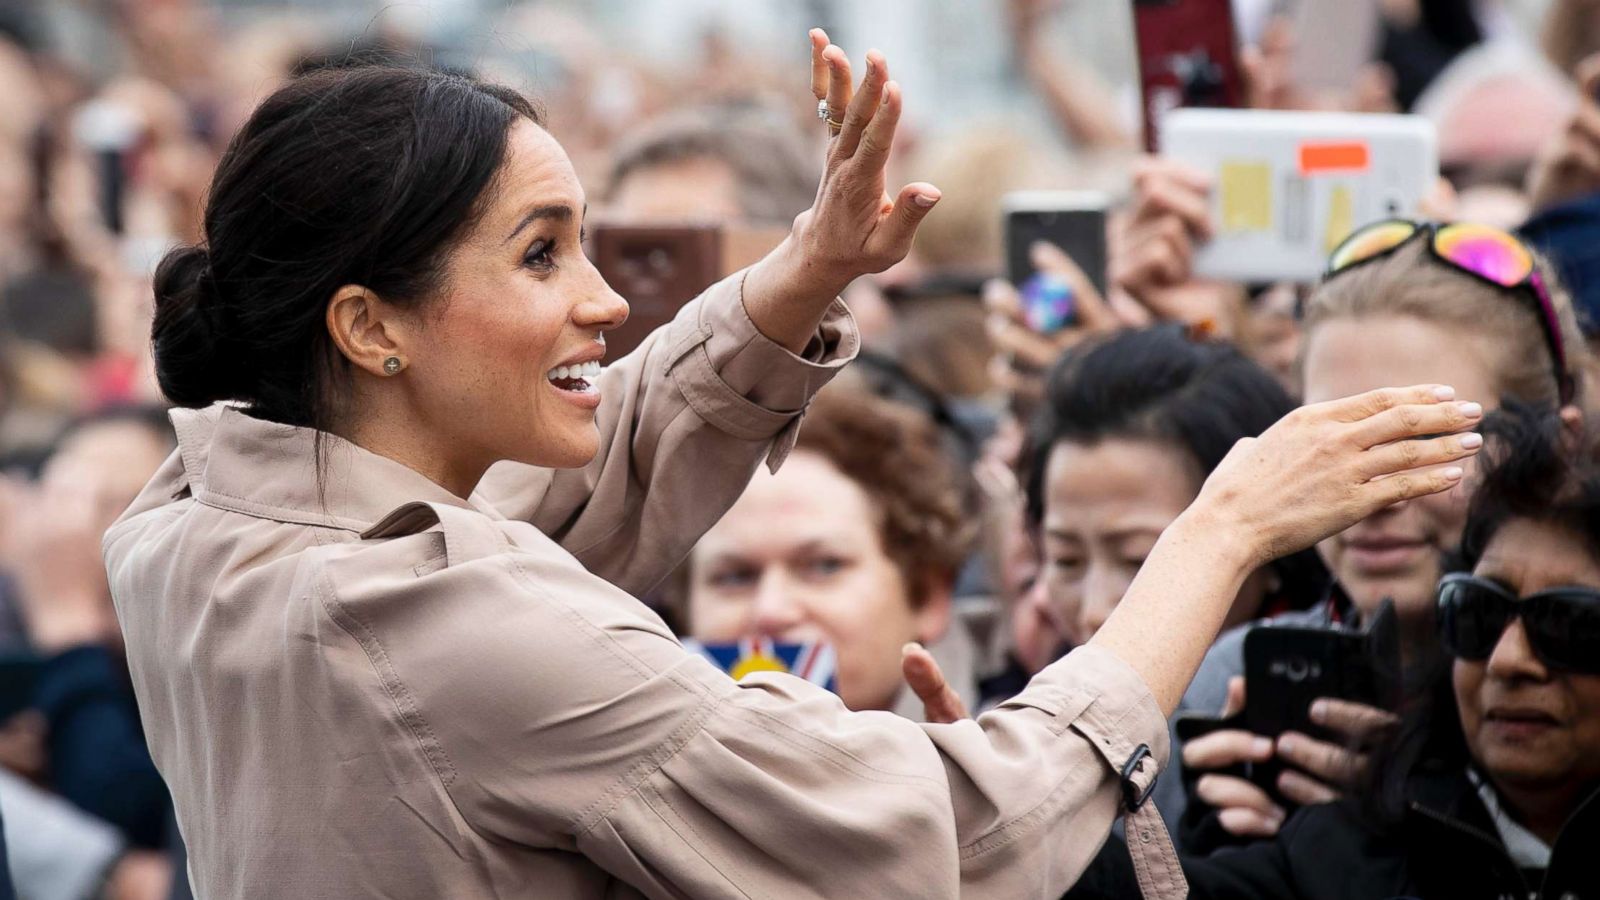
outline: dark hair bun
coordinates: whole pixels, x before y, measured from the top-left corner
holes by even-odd
[[[151,335],[156,375],[162,393],[177,406],[197,408],[237,396],[233,366],[214,323],[217,311],[208,252],[200,246],[182,246],[167,253],[154,274],[155,313]]]

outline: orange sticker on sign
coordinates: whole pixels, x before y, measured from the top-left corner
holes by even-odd
[[[1299,169],[1302,176],[1317,174],[1365,172],[1370,166],[1369,146],[1364,142],[1339,142],[1335,143],[1303,143],[1299,149]]]

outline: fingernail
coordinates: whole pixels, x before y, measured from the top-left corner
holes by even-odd
[[[908,655],[918,650],[922,649],[922,645],[918,642],[906,642],[902,647],[902,656]]]
[[[1292,735],[1286,734],[1279,737],[1277,744],[1278,751],[1285,754],[1292,753],[1298,745],[1298,739]]]
[[[1273,750],[1273,743],[1272,739],[1264,737],[1257,737],[1252,741],[1251,750],[1255,755],[1264,757],[1270,755]]]
[[[1323,700],[1316,700],[1311,705],[1309,711],[1310,720],[1318,724],[1324,724],[1324,720],[1327,716],[1328,704]]]
[[[925,193],[917,193],[912,196],[912,201],[917,205],[924,208],[930,208],[935,205],[939,198],[938,196]]]
[[[1459,481],[1464,475],[1464,470],[1459,467],[1448,467],[1441,473],[1445,480],[1450,481]]]
[[[1280,826],[1286,818],[1286,811],[1279,807],[1273,805],[1268,814],[1275,827]]]
[[[1475,433],[1466,433],[1461,436],[1459,440],[1461,446],[1465,449],[1474,449],[1480,447],[1484,441],[1482,435]]]
[[[1483,410],[1481,404],[1471,401],[1460,403],[1458,408],[1463,415],[1469,418],[1476,418],[1482,415]]]
[[[1438,386],[1434,388],[1434,396],[1441,401],[1448,401],[1454,399],[1455,395],[1455,389],[1451,386]]]

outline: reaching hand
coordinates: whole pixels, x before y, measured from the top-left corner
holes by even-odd
[[[1394,503],[1450,489],[1462,480],[1463,468],[1451,464],[1476,454],[1483,444],[1480,434],[1459,432],[1478,424],[1484,412],[1478,403],[1455,401],[1454,390],[1441,385],[1379,390],[1295,409],[1257,438],[1241,439],[1205,481],[1191,509],[1212,524],[1217,541],[1237,541],[1239,547],[1252,549],[1256,567],[1313,544]]]
[[[949,724],[971,716],[956,691],[948,685],[940,667],[929,652],[919,644],[911,643],[902,647],[902,669],[904,678],[925,707],[924,717],[927,722],[939,724]]]

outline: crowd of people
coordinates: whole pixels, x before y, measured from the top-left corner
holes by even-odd
[[[1062,5],[1112,0],[1010,0],[992,5],[1017,77],[1059,138],[1001,126],[924,135],[896,122],[900,92],[873,55],[861,91],[883,96],[877,126],[836,118],[841,53],[814,32],[808,95],[805,57],[762,60],[709,32],[694,67],[665,69],[632,57],[543,3],[508,7],[494,27],[537,49],[546,83],[491,52],[468,73],[436,62],[451,55],[377,21],[352,42],[281,14],[232,28],[203,0],[88,3],[114,61],[93,70],[61,49],[55,13],[40,4],[0,3],[0,805],[6,866],[17,897],[56,900],[256,895],[244,884],[296,845],[267,823],[253,839],[225,812],[194,807],[247,796],[191,739],[254,753],[245,735],[272,732],[363,779],[358,726],[336,741],[349,701],[294,700],[340,666],[375,667],[398,710],[392,723],[431,747],[394,665],[455,669],[449,657],[378,637],[311,667],[266,626],[303,613],[242,611],[246,594],[206,595],[188,632],[130,587],[155,584],[117,540],[182,558],[194,540],[134,534],[125,516],[186,497],[378,540],[417,526],[357,493],[410,483],[386,469],[341,468],[324,437],[384,436],[383,409],[451,410],[448,389],[510,398],[526,368],[515,340],[547,326],[466,297],[424,355],[378,324],[374,298],[420,304],[445,276],[411,260],[457,241],[492,290],[500,247],[451,231],[454,221],[500,223],[469,189],[526,185],[460,162],[434,197],[392,178],[424,175],[451,135],[380,131],[415,103],[467,118],[487,96],[538,125],[502,138],[508,155],[546,153],[552,136],[571,164],[533,187],[585,186],[590,248],[612,285],[585,282],[572,321],[608,333],[629,315],[651,322],[656,287],[670,302],[627,385],[608,382],[598,417],[625,451],[572,449],[469,474],[441,467],[417,493],[446,537],[408,570],[420,579],[481,552],[483,537],[437,508],[452,495],[533,523],[586,568],[649,606],[649,620],[704,646],[758,640],[830,647],[843,709],[898,718],[839,718],[781,683],[763,688],[802,707],[816,739],[765,706],[746,721],[844,770],[837,748],[915,754],[904,719],[933,733],[962,816],[1022,812],[1034,734],[982,725],[1015,769],[989,781],[967,719],[1058,713],[1029,682],[1077,649],[1128,645],[1132,631],[1101,634],[1147,563],[1250,448],[1374,391],[1443,384],[1454,419],[1395,432],[1410,455],[1387,463],[1403,497],[1325,535],[1305,525],[1241,568],[1198,668],[1148,749],[1171,761],[1113,836],[1077,825],[1053,879],[1079,897],[1131,897],[1149,889],[1150,808],[1170,830],[1191,897],[1600,898],[1600,699],[1600,475],[1594,450],[1600,297],[1600,8],[1588,0],[1549,0],[1534,31],[1501,2],[1385,1],[1371,60],[1347,91],[1295,84],[1297,41],[1277,4],[1237,3],[1249,107],[1417,113],[1438,128],[1441,175],[1422,220],[1356,241],[1316,281],[1242,285],[1196,275],[1195,254],[1215,233],[1212,175],[1139,150],[1139,129],[1107,81],[1043,40]],[[576,838],[537,817],[548,804],[518,771],[585,784],[599,769],[524,764],[492,738],[563,741],[526,722],[449,728],[427,762],[483,785],[449,794],[448,810],[372,802],[371,816],[450,817],[473,841],[584,855],[647,896],[723,895],[723,887],[595,831],[644,826],[590,817]],[[1246,639],[1271,624],[1358,631],[1393,608],[1400,671],[1393,703],[1322,697],[1306,711],[1315,733],[1256,734],[1247,726]],[[871,252],[814,322],[714,308],[716,299],[782,289],[756,260],[781,255],[847,176],[839,132],[884,171],[904,248]],[[790,871],[799,897],[824,893],[787,854],[832,854],[865,896],[915,895],[912,885],[873,886],[872,847],[840,840],[787,848],[772,823],[735,814],[743,772],[793,764],[756,748],[711,753],[682,737],[690,763],[728,769],[643,801],[660,821],[729,830],[757,861],[713,859],[722,878]],[[1068,286],[1075,312],[1062,328],[1040,331],[1004,270],[1002,195],[1029,188],[1094,188],[1114,195],[1103,261],[1077,260],[1049,243],[1028,247],[1035,268]],[[231,416],[315,431],[316,494],[361,528],[286,511],[273,463]],[[275,556],[295,539],[239,532],[203,558],[227,560],[227,590],[306,590]],[[699,228],[692,273],[607,268],[601,240],[687,225]],[[1507,287],[1438,249],[1441,223],[1470,222],[1531,261],[1529,275]],[[598,699],[573,711],[527,710],[635,750],[642,734],[680,741],[667,713],[620,715]],[[364,859],[354,871],[427,869],[370,833],[306,826],[297,845]],[[362,380],[471,356],[481,364],[398,400]],[[346,105],[370,129],[294,144],[311,103]],[[425,701],[470,698],[507,716],[524,709],[500,683],[412,686]],[[782,791],[819,793],[807,814],[900,828],[789,772]],[[377,634],[400,613],[362,595],[333,618],[345,632]],[[275,652],[295,677],[319,679],[249,716]],[[227,685],[174,687],[151,659],[202,661]],[[317,779],[278,784],[306,819],[333,814]],[[312,347],[284,349],[308,328],[349,362],[325,383]],[[498,887],[513,863],[448,837]],[[599,670],[642,666],[599,642],[574,657]],[[1408,468],[1460,460],[1460,483],[1427,487]],[[539,272],[576,271],[555,237],[537,247]],[[918,772],[881,772],[881,790],[917,793]],[[595,358],[551,373],[581,393]],[[341,266],[391,256],[351,289]],[[1036,883],[982,872],[995,896]],[[699,330],[675,308],[705,290]],[[652,377],[684,392],[674,406],[647,392]],[[591,875],[549,867],[575,897]],[[712,422],[738,451],[699,435],[689,420]],[[485,85],[461,100],[433,76]],[[310,646],[333,640],[308,625],[285,633]],[[443,642],[457,632],[438,609],[425,614]],[[328,384],[364,391],[353,415]],[[578,473],[529,480],[522,462]],[[504,617],[512,635],[521,611],[462,602]],[[995,865],[1039,865],[1030,848]],[[881,743],[851,743],[887,720]],[[223,457],[212,431],[246,449]],[[732,747],[728,722],[702,726]],[[1285,480],[1282,506],[1306,503]],[[1115,674],[1149,674],[1125,656]]]

